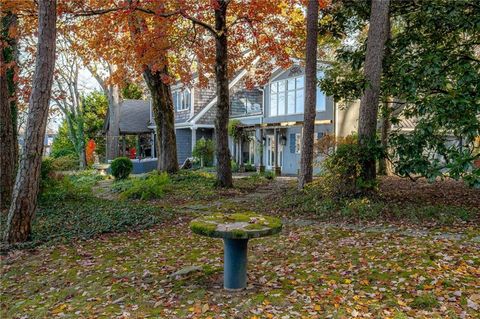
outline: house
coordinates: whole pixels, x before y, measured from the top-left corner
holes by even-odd
[[[294,65],[288,69],[276,69],[271,75],[268,83],[260,87],[248,88],[246,84],[247,70],[241,70],[230,80],[230,118],[238,121],[249,137],[243,141],[235,141],[230,138],[229,145],[232,157],[237,163],[254,165],[259,168],[264,167],[279,174],[297,174],[299,169],[304,111],[305,81],[304,68],[299,65]],[[172,95],[175,111],[175,123],[178,163],[182,163],[191,156],[196,141],[202,138],[215,139],[214,121],[216,113],[216,95],[215,84],[212,80],[205,88],[194,84],[192,87],[186,87],[179,83],[172,86]],[[358,112],[358,102],[346,108],[338,108],[332,97],[327,96],[317,87],[315,137],[319,138],[326,134],[341,136],[348,135],[357,130]],[[148,129],[151,135],[151,156],[155,158],[154,143],[155,126],[150,108],[148,121],[142,120],[143,129]],[[123,116],[128,114],[121,111],[121,121],[131,121]],[[317,75],[320,79],[324,74],[319,70]],[[140,103],[144,107],[150,102],[144,101]],[[133,103],[124,101],[127,105]]]

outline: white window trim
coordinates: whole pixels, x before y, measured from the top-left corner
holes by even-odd
[[[191,90],[189,88],[186,88],[182,89],[178,89],[173,91],[172,94],[172,98],[174,103],[175,111],[184,111],[192,109],[192,102],[193,104],[192,94]],[[187,92],[190,96],[190,103],[184,107],[183,106],[183,100],[185,96],[185,92]],[[181,108],[178,108],[178,105],[175,105],[175,100],[173,97],[174,94],[178,94],[177,96],[181,98],[181,100],[180,104]]]
[[[294,115],[299,115],[304,114],[304,111],[300,112],[297,112],[296,95],[297,89],[293,90],[288,90],[288,80],[294,79],[296,84],[296,78],[304,78],[304,85],[303,89],[304,97],[305,99],[305,74],[300,76],[290,77],[278,80],[270,81],[268,85],[269,92],[268,115],[270,117],[280,117]],[[280,115],[278,113],[278,99],[279,93],[277,87],[277,93],[275,93],[277,96],[277,114],[272,116],[272,85],[276,84],[281,81],[285,81],[285,113]],[[288,113],[288,91],[295,91],[295,113]],[[323,107],[319,111],[317,104],[315,108],[317,113],[326,112],[327,108],[327,97],[323,91],[321,91],[323,96]],[[317,81],[318,79],[318,74],[324,74],[320,71],[317,71]]]

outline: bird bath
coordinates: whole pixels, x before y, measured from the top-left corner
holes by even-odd
[[[190,228],[194,233],[205,236],[216,238],[222,238],[224,242],[224,288],[228,290],[238,290],[246,288],[247,276],[247,245],[249,239],[262,237],[272,235],[280,232],[282,227],[281,219],[249,212],[250,213],[217,214],[200,217],[191,221]]]

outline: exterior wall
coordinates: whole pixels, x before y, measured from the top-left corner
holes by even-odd
[[[264,123],[275,123],[295,121],[304,121],[304,114],[302,113],[290,115],[270,116],[269,112],[270,108],[270,83],[264,87]],[[325,101],[325,111],[316,112],[316,120],[334,120],[334,101],[332,97],[326,96]],[[297,66],[293,66],[293,67],[287,70],[278,73],[272,77],[272,81],[282,80],[297,76],[304,75],[304,69]]]
[[[350,135],[358,132],[358,119],[359,115],[360,101],[355,101],[346,105],[336,105],[335,131],[336,136],[343,137]]]
[[[194,110],[193,114],[194,116],[198,114],[201,110],[203,110],[206,105],[216,96],[216,88],[215,83],[213,78],[211,79],[206,87],[200,87],[196,86],[195,88],[194,99],[193,98],[194,104]]]
[[[217,111],[216,105],[213,105],[207,112],[196,121],[197,124],[214,124],[216,115],[216,109]]]
[[[283,146],[283,162],[278,164],[282,167],[282,174],[289,175],[296,175],[300,166],[301,154],[296,152],[295,143],[296,134],[301,134],[302,130],[302,126],[293,126],[295,127],[277,128],[277,133],[286,137],[286,145]],[[315,132],[318,138],[333,131],[333,124],[328,125],[315,125]],[[266,143],[264,141],[263,150],[263,162],[265,166],[268,162],[267,161],[268,151]],[[322,158],[314,159],[314,173],[316,174],[320,172],[318,165],[321,162]],[[274,129],[266,129],[263,135],[274,135]]]
[[[176,129],[176,135],[177,153],[178,161],[179,165],[182,165],[186,159],[192,156],[192,133],[189,127],[185,129]]]
[[[179,111],[175,110],[175,123],[180,123],[187,122],[187,121],[190,117],[190,109],[185,109],[187,110],[181,110]]]

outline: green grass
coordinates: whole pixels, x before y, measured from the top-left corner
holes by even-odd
[[[416,297],[415,298],[411,304],[411,307],[417,309],[421,309],[430,310],[438,306],[440,304],[439,303],[434,295],[430,293],[427,293]]]

